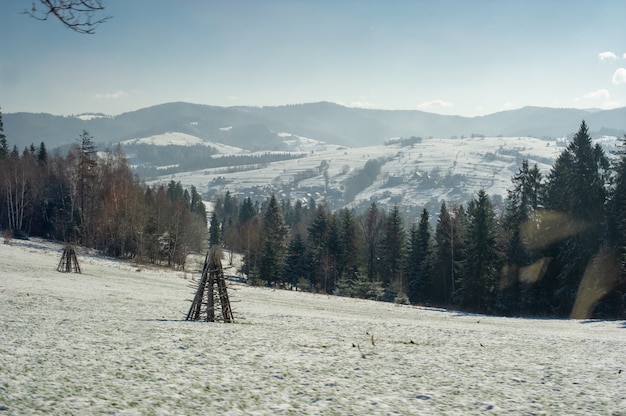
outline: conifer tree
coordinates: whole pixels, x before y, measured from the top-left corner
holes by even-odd
[[[476,198],[469,202],[467,209],[467,228],[465,232],[463,270],[458,279],[459,287],[456,294],[460,305],[478,311],[488,311],[492,308],[496,285],[496,268],[495,225],[495,214],[490,200],[484,190],[480,190]]]
[[[532,222],[536,228],[537,220],[535,214],[541,205],[542,191],[542,176],[537,166],[529,167],[528,161],[524,160],[518,172],[512,179],[513,189],[509,190],[507,199],[505,203],[505,211],[500,226],[501,232],[499,244],[504,257],[504,265],[501,276],[500,285],[496,306],[500,312],[506,314],[531,313],[534,306],[534,288],[531,283],[521,281],[521,270],[536,262],[541,257],[541,253],[529,246],[524,240],[521,233],[522,227],[530,227]]]
[[[239,213],[238,212],[238,203],[236,198],[231,195],[230,191],[227,191],[224,197],[223,208],[223,215],[224,221],[222,222],[227,222],[233,219],[238,217]]]
[[[212,212],[209,230],[209,247],[221,245],[221,227],[219,219],[216,213]]]
[[[560,212],[564,219],[568,221],[571,236],[557,243],[551,248],[554,259],[541,286],[552,297],[551,310],[558,315],[565,316],[569,315],[575,301],[580,281],[591,258],[599,249],[604,238],[605,224],[605,204],[606,200],[605,177],[608,166],[608,160],[599,145],[593,146],[586,123],[582,121],[580,128],[566,148],[558,157],[548,179],[546,199],[546,207],[553,211]]]
[[[373,202],[363,217],[362,223],[364,240],[363,244],[365,252],[366,270],[367,278],[372,282],[380,282],[380,246],[383,234],[383,224],[384,216],[378,208]]]
[[[330,255],[328,245],[328,239],[330,228],[330,214],[325,204],[321,204],[317,207],[315,215],[308,229],[307,245],[308,249],[308,259],[309,279],[311,287],[314,290],[327,288],[329,275],[330,263]]]
[[[191,196],[188,190],[186,189],[184,189],[183,194],[183,206],[189,210],[191,210]]]
[[[353,211],[347,208],[340,211],[339,216],[341,224],[341,236],[340,247],[341,257],[338,261],[342,270],[342,275],[350,280],[354,280],[359,273],[361,258],[361,250],[359,246],[358,230],[357,225]]]
[[[206,226],[208,220],[207,215],[206,208],[202,200],[201,195],[197,191],[195,186],[191,185],[190,190],[191,188],[191,198],[190,211],[198,216]]]
[[[8,144],[5,133],[4,134],[1,108],[0,111],[0,190],[4,191],[5,184],[5,180],[7,180],[7,163],[9,156],[9,151]],[[5,210],[7,205],[5,192],[0,192],[0,229],[4,229],[6,221],[8,220]]]
[[[427,210],[423,209],[420,219],[419,224],[413,223],[410,229],[407,254],[406,272],[405,272],[408,284],[408,294],[410,302],[414,304],[426,301],[430,298],[429,290],[431,247],[431,235],[429,221],[429,214]]]
[[[284,260],[285,242],[288,230],[284,225],[282,215],[279,204],[274,194],[270,198],[263,216],[262,241],[259,272],[261,280],[266,281],[268,285],[273,285],[277,282],[281,275],[281,267]]]
[[[4,130],[1,109],[0,111],[0,161],[5,160],[9,157],[9,149],[7,139]]]
[[[177,202],[184,203],[185,199],[184,192],[185,191],[180,182],[176,182],[172,180],[168,183],[167,190],[167,195],[172,202]]]
[[[239,224],[246,224],[253,218],[257,215],[257,212],[252,201],[250,197],[246,197],[242,203],[241,209],[239,211]]]
[[[455,247],[458,237],[458,233],[455,234],[456,222],[448,210],[445,202],[442,202],[435,231],[435,243],[434,254],[432,262],[433,270],[432,268],[431,291],[434,302],[443,305],[449,305],[452,300],[452,295],[455,289],[455,258],[454,260]]]
[[[364,292],[358,288],[367,282],[365,277],[361,275],[360,271],[361,263],[361,249],[359,243],[360,242],[356,220],[352,210],[346,208],[337,213],[340,230],[340,235],[337,260],[338,275],[338,279],[333,293],[345,296],[363,296]]]
[[[613,168],[614,172],[614,182],[610,194],[610,198],[608,202],[608,243],[617,259],[619,266],[619,277],[615,286],[606,297],[599,302],[597,309],[601,310],[605,316],[616,317],[623,320],[626,316],[626,201],[626,133],[620,140],[619,149],[613,153],[616,157]]]
[[[91,246],[94,233],[94,214],[96,199],[96,188],[94,185],[97,161],[97,153],[93,138],[87,130],[83,130],[79,136],[78,140],[78,144],[75,150],[77,154],[78,184],[78,194],[76,195],[78,202],[79,216],[80,226],[74,228],[71,238],[77,238],[82,244]]]
[[[306,257],[305,258],[306,250],[305,241],[300,233],[296,233],[291,240],[287,248],[284,266],[282,270],[282,276],[281,281],[286,284],[289,284],[291,288],[297,288],[300,283],[304,281],[308,273]]]
[[[293,207],[291,219],[290,227],[293,231],[301,234],[302,235],[306,235],[306,228],[308,224],[309,215],[306,209],[303,205],[302,201],[297,200]]]
[[[250,276],[257,268],[261,242],[261,226],[257,208],[253,203],[250,197],[246,197],[243,201],[239,211],[238,232],[239,238],[237,246],[244,254],[244,263],[241,271]]]
[[[383,278],[383,283],[388,284],[392,283],[397,285],[399,289],[404,289],[402,279],[401,272],[403,268],[403,263],[405,251],[406,237],[402,219],[397,205],[395,205],[385,219],[384,224],[384,229],[383,238],[381,243],[382,249],[381,253],[382,255],[384,271]]]
[[[614,185],[611,194],[610,205],[609,203],[611,220],[609,228],[611,245],[616,249],[619,254],[620,263],[622,264],[622,273],[626,274],[626,133],[621,140],[620,149],[616,154],[617,158],[614,168],[615,174]]]
[[[48,157],[48,155],[46,147],[44,142],[41,142],[37,154],[38,163],[41,165],[47,163]]]
[[[337,213],[331,213],[328,217],[328,228],[327,239],[325,243],[325,247],[327,266],[324,292],[333,294],[337,280],[341,280],[345,264],[341,264],[345,260],[344,256],[342,240],[343,239],[340,221]]]

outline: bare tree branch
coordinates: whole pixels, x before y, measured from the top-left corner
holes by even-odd
[[[102,0],[39,0],[40,9],[34,1],[30,10],[24,10],[23,13],[38,20],[45,21],[51,16],[55,17],[63,23],[67,27],[81,34],[94,34],[97,26],[109,20],[112,16],[108,15],[101,16],[105,9],[105,7]]]

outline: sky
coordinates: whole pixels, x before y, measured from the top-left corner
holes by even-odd
[[[179,101],[219,106],[271,106],[328,101],[351,107],[415,110],[466,116],[477,116],[528,106],[608,109],[626,106],[626,0],[526,0],[522,1],[502,0],[409,0],[102,0],[111,19],[97,27],[93,35],[75,33],[56,20],[39,21],[21,13],[33,4],[32,0],[0,1],[0,38],[4,43],[0,56],[0,108],[3,113],[30,112],[68,115],[92,112],[115,115],[163,103]]]

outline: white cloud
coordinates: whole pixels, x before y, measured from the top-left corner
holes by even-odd
[[[420,109],[428,109],[445,108],[449,108],[454,106],[451,102],[438,99],[430,101],[424,102],[418,105],[419,110]]]
[[[605,51],[598,54],[598,56],[601,61],[608,60],[614,60],[618,59],[617,55],[613,52],[609,51]]]
[[[598,89],[600,90],[590,92],[584,95],[582,98],[585,99],[595,100],[600,99],[605,99],[605,100],[610,98],[610,94],[608,90],[604,89]]]
[[[613,75],[612,80],[613,84],[617,85],[626,83],[626,68],[621,67],[616,70]]]
[[[624,53],[622,57],[624,58],[622,59],[626,59],[626,53]]]
[[[233,101],[235,101],[239,99],[239,97],[234,95],[232,95],[228,97],[228,100]]]
[[[118,92],[108,93],[99,93],[94,95],[94,98],[97,99],[114,100],[126,97],[128,95],[126,92],[122,91],[116,91]]]

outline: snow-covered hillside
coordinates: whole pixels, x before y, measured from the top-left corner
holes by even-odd
[[[62,247],[34,239],[0,247],[0,413],[11,415],[92,414],[134,415],[207,414],[243,415],[314,414],[354,415],[359,414],[477,414],[623,414],[626,407],[626,321],[614,322],[499,318],[288,291],[232,285],[231,291],[237,324],[182,322],[194,291],[190,272],[177,272],[116,262],[77,250],[83,274],[63,274],[55,271]]]
[[[351,148],[327,144],[281,133],[293,152],[305,152],[307,157],[271,163],[266,166],[227,172],[222,169],[207,169],[164,176],[151,183],[179,181],[186,186],[194,185],[201,193],[212,195],[230,191],[233,195],[247,196],[251,195],[264,196],[274,193],[284,198],[307,200],[311,196],[320,200],[326,193],[335,202],[344,193],[347,181],[370,160],[376,159],[382,162],[381,172],[371,186],[360,191],[353,200],[337,202],[333,207],[352,206],[368,206],[372,201],[382,206],[419,206],[437,209],[441,201],[464,203],[475,196],[478,190],[483,189],[491,196],[500,195],[503,199],[511,185],[511,179],[526,158],[532,167],[536,163],[543,174],[547,175],[555,159],[568,143],[566,139],[542,139],[531,137],[496,137],[424,138],[419,142],[408,145],[399,142],[383,145]],[[617,139],[613,137],[601,137],[596,140],[609,152],[615,149]]]
[[[120,142],[121,145],[142,144],[147,144],[157,146],[167,146],[171,145],[180,146],[188,146],[201,145],[213,147],[220,153],[229,154],[237,154],[244,151],[240,148],[216,142],[203,140],[195,136],[178,132],[167,132],[169,133],[160,134],[136,139],[132,139]]]

